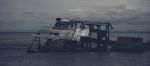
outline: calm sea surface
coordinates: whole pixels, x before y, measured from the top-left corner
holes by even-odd
[[[33,38],[32,36],[31,38],[31,34],[33,33],[27,32],[2,32],[4,33],[0,33],[0,66],[150,66],[150,51],[147,51],[139,53],[135,53],[119,52],[51,52],[43,53],[45,52],[35,53],[27,53],[25,52],[27,47],[26,45],[30,45]],[[117,36],[124,36],[139,37],[143,37],[145,42],[149,41],[150,39],[150,33],[111,33],[110,38],[112,40],[117,40]]]

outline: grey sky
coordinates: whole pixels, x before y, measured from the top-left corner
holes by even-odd
[[[130,30],[139,31],[150,31],[150,8],[149,10],[150,4],[150,0],[0,0],[0,31],[26,31],[37,30],[41,28],[41,26],[45,25],[49,25],[51,26],[54,24],[56,16],[57,17],[61,17],[65,19],[75,19],[82,20],[99,21],[110,22],[114,25],[114,29],[118,31],[132,31]]]

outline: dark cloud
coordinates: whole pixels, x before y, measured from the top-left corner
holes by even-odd
[[[92,21],[99,21],[110,22],[117,27],[120,27],[115,30],[135,30],[136,32],[137,28],[135,27],[138,27],[138,29],[146,31],[150,31],[148,28],[149,28],[150,22],[150,10],[149,8],[150,0],[0,0],[0,31],[15,30],[35,30],[39,29],[42,25],[48,25],[48,24],[52,26],[54,24],[56,16],[57,17],[61,17],[67,19],[89,20]]]

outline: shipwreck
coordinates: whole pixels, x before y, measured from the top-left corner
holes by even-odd
[[[34,38],[31,45],[29,46],[28,51],[32,50],[35,45],[36,45],[38,51],[39,50],[47,50],[49,49],[54,50],[71,49],[102,49],[100,48],[106,49],[108,48],[110,43],[109,44],[110,38],[109,40],[110,29],[112,29],[113,28],[111,24],[110,23],[102,22],[91,22],[87,21],[73,20],[63,20],[60,18],[56,18],[56,23],[53,27],[49,28],[43,29],[37,32],[37,34],[32,35]],[[44,44],[40,43],[42,42],[41,38],[45,38],[45,40]]]
[[[89,50],[87,51],[92,50],[109,50],[113,48],[126,49],[138,48],[142,46],[143,44],[143,39],[141,38],[137,38],[131,37],[133,38],[127,37],[119,36],[117,41],[114,41],[110,40],[110,30],[114,29],[110,22],[93,22],[89,21],[71,20],[64,20],[60,18],[56,18],[56,22],[54,26],[52,27],[45,27],[45,28],[40,30],[35,34],[31,35],[34,37],[32,42],[30,46],[29,46],[27,51],[46,51],[50,50],[54,51],[54,50],[58,51],[67,50]]]

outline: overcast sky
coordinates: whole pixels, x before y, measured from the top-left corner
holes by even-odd
[[[26,31],[37,30],[41,28],[41,26],[42,26],[46,25],[53,26],[56,17],[61,17],[64,19],[72,19],[83,20],[88,21],[86,20],[93,21],[99,21],[110,22],[113,24],[114,28],[114,30],[121,31],[150,31],[150,0],[0,0],[0,31]]]

